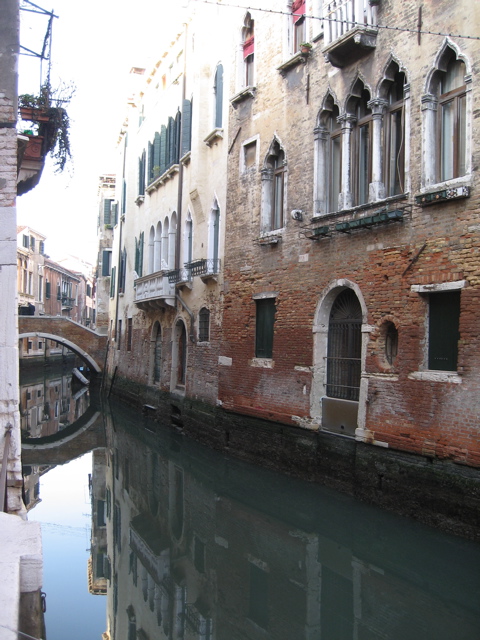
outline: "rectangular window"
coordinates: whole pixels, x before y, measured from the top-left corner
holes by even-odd
[[[120,318],[118,321],[116,337],[117,344],[117,348],[119,351],[121,347],[122,329],[122,321]]]
[[[245,169],[255,166],[256,162],[257,150],[257,146],[256,141],[254,141],[244,145],[243,150],[244,148],[244,165]]]
[[[300,50],[300,45],[305,42],[306,36],[306,30],[305,13],[306,11],[305,0],[295,0],[292,5],[293,31],[293,53],[294,53]]]
[[[428,366],[430,370],[456,371],[458,350],[460,306],[460,291],[447,291],[429,294],[429,309]]]
[[[103,212],[104,224],[106,225],[110,225],[111,223],[111,209],[112,199],[105,199],[103,205]]]
[[[31,236],[30,239],[30,248],[34,253],[36,244],[35,242],[35,238]]]
[[[264,299],[255,300],[256,306],[256,330],[255,353],[255,357],[260,358],[272,358],[273,348],[274,323],[275,317],[275,298],[268,298]]]
[[[133,320],[132,318],[128,318],[127,323],[127,351],[131,351],[132,347],[132,338],[133,324]]]
[[[109,276],[111,272],[111,257],[112,253],[111,250],[104,250],[102,253],[102,276]]]
[[[43,300],[43,276],[39,275],[38,278],[38,292],[39,302],[42,302]]]
[[[45,295],[46,299],[50,299],[51,295],[51,284],[48,280],[45,284]]]
[[[28,249],[29,247],[29,236],[24,234],[22,242],[23,242],[23,247]]]

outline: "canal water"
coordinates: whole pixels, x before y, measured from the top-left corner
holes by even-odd
[[[78,433],[71,418],[81,411],[77,386],[66,373],[66,378],[31,380],[22,389],[22,417],[25,434],[24,457],[25,487],[30,519],[41,520],[45,555],[46,628],[48,640],[100,638],[115,640],[258,640],[478,640],[480,636],[480,546],[358,502],[345,495],[231,459],[188,440],[169,426],[158,425],[114,402],[98,412],[89,405],[79,419]],[[52,422],[58,399],[58,428],[43,429],[36,422]],[[61,388],[63,397],[54,398]]]

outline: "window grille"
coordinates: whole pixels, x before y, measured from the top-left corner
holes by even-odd
[[[337,398],[358,401],[359,394],[361,367],[361,334],[362,314],[360,304],[356,295],[351,289],[346,289],[335,299],[330,315],[328,338],[327,373],[327,396]]]

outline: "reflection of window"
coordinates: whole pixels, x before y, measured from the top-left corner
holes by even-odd
[[[438,128],[439,150],[438,158],[439,168],[439,180],[442,181],[464,175],[466,171],[465,166],[466,156],[465,152],[466,136],[466,88],[464,79],[465,73],[465,64],[458,60],[452,59],[448,65],[446,71],[441,76],[439,87],[438,108]]]
[[[204,573],[205,571],[205,543],[200,540],[195,534],[194,537],[194,550],[193,548],[194,563],[195,567],[199,572]]]
[[[300,44],[304,43],[306,38],[305,7],[305,0],[294,0],[292,7],[293,31],[293,53],[294,53],[300,50]]]
[[[359,394],[361,367],[361,335],[362,313],[360,304],[356,295],[351,289],[344,289],[336,298],[330,313],[328,334],[327,371],[327,396],[332,397],[358,401]]]
[[[428,347],[428,368],[433,370],[456,371],[458,350],[460,305],[460,291],[447,291],[429,294],[429,324]]]
[[[260,358],[272,358],[273,350],[274,321],[275,319],[275,298],[255,299],[256,307],[256,329],[255,352],[255,357]]]
[[[265,630],[268,626],[268,573],[250,562],[249,601],[249,618]]]
[[[154,383],[159,383],[161,375],[162,349],[162,339],[161,326],[157,322],[157,326],[155,334],[154,343],[153,368],[153,379]]]

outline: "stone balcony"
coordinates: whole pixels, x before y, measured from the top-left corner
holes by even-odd
[[[143,309],[157,309],[175,305],[175,283],[170,282],[168,276],[168,272],[162,270],[136,279],[134,283],[135,290],[134,301],[137,306]]]
[[[377,31],[377,7],[371,5],[370,0],[332,0],[324,3],[323,7],[324,27],[324,46],[322,51],[329,62],[335,67],[343,67],[359,59],[374,49],[376,45]]]

